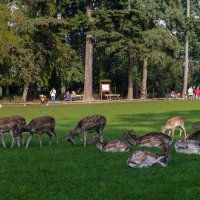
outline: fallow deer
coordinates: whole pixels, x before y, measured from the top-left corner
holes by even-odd
[[[17,142],[18,146],[19,147],[20,147],[21,129],[22,127],[26,125],[26,121],[24,117],[18,116],[12,116],[8,117],[0,118],[0,138],[4,147],[5,148],[6,148],[6,144],[4,134],[6,132],[10,132],[12,139],[11,149]]]
[[[200,154],[200,143],[198,141],[192,140],[178,140],[175,144],[175,148],[176,152],[180,153],[191,154]]]
[[[193,126],[194,129],[200,130],[200,122],[196,122]]]
[[[49,137],[49,145],[51,145],[52,138],[52,134],[56,137],[55,127],[55,119],[53,117],[47,116],[42,116],[44,117],[39,117],[31,120],[29,124],[23,127],[22,130],[24,132],[29,132],[29,137],[25,148],[27,149],[30,142],[34,133],[38,133],[39,138],[39,142],[41,148],[42,147],[42,143],[41,138],[42,133],[46,133]],[[58,145],[58,139],[56,138],[57,143]]]
[[[130,145],[122,141],[118,140],[114,140],[107,142],[101,142],[98,137],[94,137],[91,139],[91,143],[94,144],[96,144],[96,147],[102,151],[105,152],[127,152],[131,150]]]
[[[133,133],[132,131],[128,131],[124,133],[123,138],[125,140],[129,141],[129,143],[130,143],[137,146],[155,147],[157,147],[162,148],[163,144],[171,144],[173,140],[172,139],[172,138],[165,134],[156,132],[152,132],[140,137],[134,134]]]
[[[71,131],[69,135],[65,138],[65,140],[72,143],[73,144],[75,144],[75,137],[82,133],[83,133],[83,137],[84,147],[86,146],[87,140],[87,133],[90,132],[96,132],[102,143],[103,141],[103,130],[106,124],[106,119],[104,116],[100,115],[91,115],[93,116],[88,116],[79,121],[77,125],[74,130]]]
[[[133,153],[131,157],[128,158],[127,162],[128,166],[129,166],[133,168],[140,168],[147,167],[151,166],[155,164],[159,164],[164,167],[166,167],[168,165],[169,155],[169,149],[168,145],[165,144],[163,147],[164,153],[162,156],[158,154],[145,151],[137,151]]]
[[[180,116],[176,116],[172,118],[167,121],[166,125],[165,125],[161,128],[161,132],[164,133],[165,133],[165,131],[169,130],[168,135],[169,133],[169,137],[172,131],[172,135],[174,138],[174,132],[176,127],[179,127],[180,131],[180,137],[182,134],[182,130],[184,131],[185,137],[185,139],[187,135],[186,134],[186,129],[184,123],[184,118]]]
[[[199,140],[200,138],[200,130],[197,130],[191,133],[187,136],[186,140]]]

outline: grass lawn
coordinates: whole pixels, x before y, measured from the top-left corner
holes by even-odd
[[[192,126],[195,122],[200,121],[200,101],[154,101],[150,102],[111,103],[101,104],[96,104],[74,105],[76,104],[42,106],[38,105],[34,106],[3,106],[0,110],[0,117],[12,115],[21,115],[25,117],[28,123],[33,118],[45,115],[50,115],[56,118],[56,129],[59,140],[58,146],[54,139],[51,147],[48,146],[48,138],[45,134],[43,137],[43,148],[39,148],[38,138],[35,134],[26,151],[24,147],[18,148],[9,148],[5,149],[0,144],[0,200],[57,200],[98,199],[132,199],[136,200],[145,199],[158,199],[195,200],[200,198],[200,155],[195,155],[177,154],[174,149],[174,145],[171,146],[171,157],[167,169],[157,165],[148,168],[140,169],[129,168],[126,163],[127,159],[137,148],[133,146],[132,152],[122,153],[104,153],[99,151],[94,145],[88,145],[85,149],[78,139],[76,147],[64,141],[65,136],[74,128],[79,120],[84,117],[93,114],[103,114],[107,119],[107,124],[104,130],[104,140],[107,141],[113,139],[121,138],[122,134],[127,130],[133,129],[137,134],[141,135],[153,131],[159,131],[161,126],[170,118],[176,115],[182,115],[185,119],[186,128],[188,133],[192,131]],[[161,153],[160,149],[152,148],[145,148],[146,150]],[[8,133],[6,137],[9,147],[11,143],[11,138]],[[177,139],[180,138],[178,130],[175,133]],[[25,133],[26,141],[29,135]]]

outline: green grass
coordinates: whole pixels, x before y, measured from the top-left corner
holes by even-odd
[[[170,118],[176,115],[182,115],[185,119],[186,127],[188,133],[192,131],[192,124],[200,120],[200,101],[174,101],[158,102],[115,103],[75,105],[76,104],[41,106],[3,106],[0,110],[0,117],[12,115],[21,115],[25,117],[28,123],[32,118],[44,115],[50,115],[56,118],[56,129],[59,139],[59,143],[57,146],[54,139],[51,147],[48,146],[48,139],[46,135],[43,136],[43,148],[39,148],[38,137],[34,136],[27,150],[23,148],[10,148],[4,149],[2,145],[0,147],[0,199],[5,200],[30,200],[34,199],[41,200],[65,200],[88,199],[133,199],[137,200],[142,199],[174,199],[178,200],[199,199],[200,195],[199,169],[200,163],[200,155],[188,155],[175,153],[174,145],[171,146],[171,156],[168,167],[155,166],[143,169],[134,169],[127,167],[126,162],[128,158],[136,148],[134,146],[132,152],[122,153],[101,153],[95,146],[89,145],[85,148],[78,139],[75,147],[63,140],[70,130],[74,128],[77,122],[84,117],[93,114],[101,114],[107,117],[107,124],[104,130],[104,140],[107,141],[113,139],[121,138],[122,134],[127,130],[132,129],[138,134],[142,135],[151,131],[159,131],[161,126]],[[11,138],[6,134],[7,144],[11,145]],[[160,150],[153,148],[145,148],[146,150],[160,152]],[[175,132],[176,138],[180,138],[178,130]],[[26,140],[29,134],[25,134]]]

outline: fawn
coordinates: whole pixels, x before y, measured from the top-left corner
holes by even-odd
[[[164,133],[165,133],[166,130],[169,130],[169,137],[172,131],[172,135],[174,138],[174,132],[176,127],[179,127],[180,131],[180,137],[182,134],[182,130],[184,131],[185,137],[185,139],[187,135],[186,134],[186,129],[184,123],[184,118],[180,116],[176,116],[172,118],[167,121],[166,125],[165,125],[161,128],[161,132]]]

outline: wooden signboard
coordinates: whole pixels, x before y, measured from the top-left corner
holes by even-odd
[[[108,79],[103,79],[105,80],[100,80],[100,98],[102,101],[103,91],[105,93],[109,93],[110,95],[111,91],[111,83],[112,81]]]

